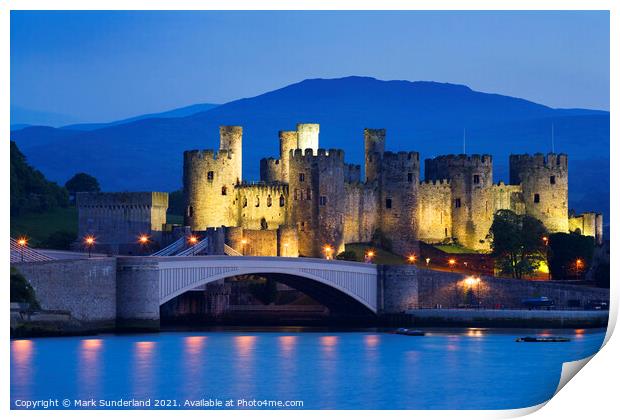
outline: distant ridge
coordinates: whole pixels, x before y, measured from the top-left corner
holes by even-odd
[[[552,124],[555,132],[555,151],[569,153],[571,205],[577,210],[600,209],[607,213],[609,205],[609,113],[605,111],[573,109],[555,109],[523,99],[475,91],[464,85],[432,82],[383,81],[368,77],[351,76],[337,79],[309,79],[250,98],[237,100],[206,110],[180,117],[138,119],[88,130],[29,127],[11,132],[11,139],[16,141],[31,163],[42,170],[48,178],[63,183],[76,172],[83,171],[97,176],[104,190],[173,190],[181,187],[182,151],[190,149],[218,148],[218,125],[242,125],[244,129],[243,171],[245,180],[258,179],[259,158],[278,155],[278,130],[294,128],[298,121],[321,123],[320,141],[323,148],[344,148],[347,162],[363,164],[363,128],[387,128],[387,149],[420,152],[421,159],[443,154],[462,153],[463,128],[467,129],[467,153],[490,153],[494,157],[494,181],[508,180],[508,155],[512,153],[550,152],[550,136]]]
[[[140,120],[156,118],[174,118],[187,116],[212,109],[218,106],[217,104],[203,103],[201,104],[196,104],[158,113],[153,113],[136,116],[121,120],[104,123],[89,123],[73,124],[60,127],[62,129],[89,131],[116,125],[124,124]]]

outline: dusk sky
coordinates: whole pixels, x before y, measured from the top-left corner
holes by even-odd
[[[199,103],[219,103],[260,94],[308,78],[332,78],[353,75],[371,76],[381,79],[429,80],[465,84],[476,90],[520,97],[554,107],[609,109],[609,12],[233,12],[42,12],[12,11],[11,17],[11,106],[66,115],[75,121],[107,121]]]

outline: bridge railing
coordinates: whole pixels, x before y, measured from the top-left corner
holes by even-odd
[[[21,245],[14,238],[10,238],[10,263],[25,262],[49,261],[54,259],[25,245]]]
[[[206,248],[209,244],[209,238],[205,238],[196,244],[174,255],[177,256],[187,256],[196,255],[198,254]]]
[[[242,256],[244,255],[237,251],[233,248],[226,244],[224,244],[224,253],[229,256]]]
[[[185,237],[181,237],[176,241],[164,248],[150,255],[153,256],[169,256],[176,255],[183,250],[186,246],[186,242],[187,242]]]

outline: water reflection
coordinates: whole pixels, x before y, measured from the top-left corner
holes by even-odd
[[[134,361],[133,365],[135,370],[133,375],[134,383],[134,395],[138,398],[148,398],[153,396],[154,378],[156,374],[160,374],[156,370],[154,363],[154,355],[156,343],[152,341],[140,341],[134,343],[134,352],[133,350]]]
[[[207,362],[204,354],[204,350],[207,340],[207,336],[189,336],[183,338],[183,378],[182,383],[185,388],[185,398],[198,398],[201,392],[200,385],[202,382],[204,369]]]
[[[32,340],[26,340],[15,340],[11,341],[11,356],[13,365],[11,369],[11,379],[14,386],[20,389],[27,390],[31,388],[33,377],[33,367],[32,363],[34,350],[34,344]]]
[[[103,339],[83,339],[80,343],[78,357],[79,371],[78,369],[79,379],[79,389],[83,394],[84,399],[95,397],[100,394],[101,364],[101,354],[103,343]]]
[[[248,399],[252,397],[255,389],[255,375],[254,371],[255,363],[254,359],[255,355],[256,336],[234,336],[233,341],[236,354],[234,360],[235,372],[235,377],[231,378],[233,383],[236,387],[233,394],[238,398],[244,398]]]

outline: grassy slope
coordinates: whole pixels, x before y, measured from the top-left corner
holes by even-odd
[[[30,246],[37,246],[37,244],[44,240],[51,234],[57,231],[67,231],[77,234],[77,210],[74,206],[67,208],[61,208],[45,213],[32,213],[23,215],[16,217],[11,217],[11,224],[10,229],[11,233],[11,237],[27,236],[31,241]]]
[[[356,255],[358,261],[363,261],[366,251],[372,249],[376,253],[376,257],[372,261],[377,264],[394,265],[398,265],[406,263],[405,259],[401,256],[397,255],[385,250],[374,247],[368,244],[362,243],[356,243],[352,244],[345,244],[345,251],[353,251]]]
[[[475,254],[476,253],[480,253],[480,251],[478,251],[471,249],[458,245],[432,245],[436,248],[444,252],[454,254],[471,253]]]

